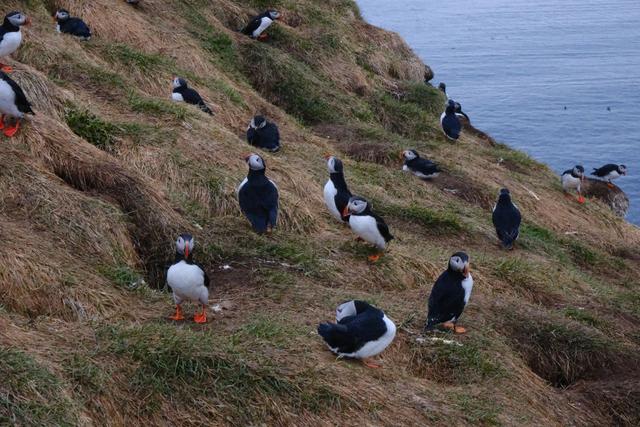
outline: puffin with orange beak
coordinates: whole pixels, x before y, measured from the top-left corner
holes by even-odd
[[[346,223],[349,219],[349,215],[343,215],[352,194],[349,190],[344,177],[343,164],[341,160],[334,156],[326,155],[327,167],[330,179],[326,183],[323,190],[325,203],[332,216],[341,222]]]
[[[577,199],[578,203],[583,204],[585,200],[581,193],[581,185],[585,179],[584,171],[584,167],[580,165],[576,165],[573,169],[567,170],[562,173],[561,177],[561,181],[565,196],[570,197],[569,191],[574,190],[579,194]]]
[[[266,40],[268,37],[264,32],[267,28],[273,24],[273,22],[281,18],[281,13],[275,10],[268,10],[253,18],[241,31],[244,34],[249,36],[254,39],[262,41]]]
[[[6,137],[13,137],[18,131],[22,120],[26,114],[35,114],[32,109],[31,105],[20,86],[6,74],[0,71],[0,129]],[[8,118],[8,123],[5,123],[5,118]]]
[[[343,217],[349,216],[349,224],[353,232],[359,237],[365,241],[374,245],[378,249],[378,253],[368,256],[369,262],[376,262],[382,256],[388,242],[395,238],[390,232],[388,227],[383,218],[377,215],[373,212],[370,204],[365,198],[354,196],[349,199],[349,201],[343,212]]]
[[[420,157],[420,156],[416,150],[410,149],[412,150],[404,150],[401,154],[401,158],[404,159],[403,171],[407,171],[424,180],[434,178],[438,176],[440,172],[439,166],[433,162],[425,158]]]
[[[91,31],[86,23],[81,18],[75,17],[71,17],[69,12],[65,9],[58,9],[52,18],[57,22],[56,31],[60,33],[69,34],[78,38],[84,41],[87,41],[91,39]]]
[[[207,106],[205,102],[197,91],[189,86],[185,79],[175,76],[172,81],[172,100],[178,102],[185,102],[189,104],[197,106],[202,111],[210,115],[213,115],[212,110]]]
[[[201,305],[201,312],[194,314],[193,320],[197,323],[207,323],[206,309],[208,305],[209,289],[209,278],[203,267],[193,261],[193,252],[195,248],[195,241],[192,235],[184,233],[177,237],[175,261],[169,268],[167,272],[167,284],[172,288],[174,301],[176,305],[176,311],[174,315],[170,316],[170,319],[179,321],[184,319],[181,305],[183,301],[190,301]]]
[[[19,11],[15,11],[5,15],[3,23],[0,27],[0,58],[2,58],[12,54],[19,48],[22,42],[22,37],[21,26],[26,25],[30,25],[31,21],[26,15]],[[12,67],[0,63],[0,71],[7,73],[9,73],[13,71]]]
[[[448,264],[448,268],[439,276],[432,289],[428,303],[428,312],[425,330],[430,332],[438,325],[451,330],[455,333],[461,334],[466,332],[465,328],[456,325],[469,300],[473,286],[473,279],[470,273],[470,263],[469,256],[464,252],[457,252],[450,257]]]
[[[251,153],[242,157],[249,167],[249,171],[247,177],[242,181],[237,190],[238,198],[241,210],[250,222],[254,231],[260,234],[267,233],[271,233],[276,226],[278,213],[279,197],[278,189],[275,183],[265,176],[266,167],[263,158],[255,153]]]

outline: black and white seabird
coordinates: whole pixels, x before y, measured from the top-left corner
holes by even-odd
[[[6,74],[0,71],[0,128],[6,137],[13,137],[17,132],[20,126],[20,121],[24,118],[25,114],[35,114],[21,87]],[[11,123],[8,125],[5,124],[5,116],[9,117]]]
[[[277,152],[280,148],[280,137],[278,128],[276,124],[268,121],[262,115],[256,115],[251,121],[247,129],[247,140],[250,145],[272,152]]]
[[[209,278],[203,267],[193,261],[193,252],[195,248],[195,239],[189,234],[182,234],[177,238],[176,245],[175,262],[168,268],[166,277],[168,286],[172,289],[174,301],[176,305],[176,313],[169,318],[178,321],[184,319],[181,305],[183,301],[188,301],[201,304],[201,312],[194,314],[193,320],[197,323],[207,323],[206,311],[208,303],[209,291]]]
[[[577,201],[581,204],[585,202],[585,198],[581,195],[581,185],[585,178],[584,173],[584,167],[580,165],[576,165],[573,169],[567,170],[562,173],[561,178],[561,182],[565,195],[569,196],[569,191],[574,190],[578,193],[578,197]]]
[[[82,19],[75,17],[71,17],[69,11],[62,9],[58,9],[53,17],[57,22],[56,30],[60,33],[69,34],[80,38],[86,41],[90,40],[91,36],[91,32],[88,26]]]
[[[445,110],[442,114],[440,120],[441,126],[444,133],[446,137],[452,140],[456,140],[459,138],[461,130],[461,124],[456,114],[455,109],[455,103],[453,100],[449,99]]]
[[[599,168],[594,168],[591,175],[595,176],[607,182],[607,185],[611,188],[613,188],[612,180],[616,179],[623,175],[627,175],[627,167],[623,164],[618,165],[616,164],[607,164]]]
[[[279,198],[278,189],[274,182],[267,178],[265,174],[266,167],[263,159],[257,154],[251,153],[243,158],[249,166],[249,171],[248,175],[239,186],[237,191],[240,206],[242,211],[250,222],[254,230],[258,233],[269,233],[276,227],[278,212],[278,202]]]
[[[434,285],[430,294],[428,304],[428,312],[425,330],[429,331],[441,323],[444,328],[453,330],[456,333],[462,333],[466,332],[465,328],[457,326],[458,321],[469,300],[473,285],[473,279],[470,273],[470,263],[469,256],[464,252],[457,252],[450,257],[448,264],[448,268],[439,276]]]
[[[446,95],[446,84],[444,82],[440,82],[438,86],[438,89]]]
[[[268,10],[253,18],[241,31],[243,33],[253,38],[253,39],[264,40],[267,38],[267,35],[262,33],[275,21],[279,19],[281,15],[278,11],[274,10]]]
[[[345,215],[345,211],[352,194],[349,190],[344,177],[343,164],[341,160],[333,156],[326,156],[327,162],[327,166],[330,178],[326,183],[324,187],[324,199],[327,207],[333,217],[342,222],[349,222],[349,214]]]
[[[0,27],[0,59],[9,56],[17,50],[21,44],[22,38],[21,26],[31,24],[31,19],[21,12],[17,11],[8,13],[4,18],[3,24]],[[8,73],[13,71],[11,67],[0,62],[0,71]]]
[[[512,249],[515,242],[519,236],[519,229],[521,222],[521,214],[516,205],[512,202],[509,190],[505,188],[500,190],[497,202],[493,209],[492,219],[496,230],[497,235],[505,249]]]
[[[317,332],[324,340],[332,352],[341,357],[360,359],[366,366],[378,369],[381,365],[369,359],[379,354],[390,345],[396,335],[396,325],[388,318],[383,311],[363,301],[353,300],[341,304],[336,311],[336,323],[321,323],[318,327]]]
[[[455,108],[455,112],[456,116],[460,119],[466,120],[466,122],[470,124],[470,120],[467,114],[462,111],[462,108],[460,103],[458,102],[454,102]]]
[[[388,227],[384,220],[373,212],[370,204],[365,198],[354,196],[349,199],[349,201],[343,213],[343,217],[349,215],[349,224],[353,232],[366,242],[375,245],[379,252],[368,257],[369,261],[376,262],[382,255],[387,245],[394,237],[391,235]]]
[[[173,88],[172,99],[177,102],[185,102],[189,104],[195,105],[201,110],[209,115],[213,115],[212,111],[206,104],[198,92],[190,87],[185,79],[178,77],[174,77],[172,84]]]
[[[408,171],[422,179],[429,179],[439,176],[440,170],[436,163],[421,157],[416,150],[411,149],[402,151],[402,157],[404,160],[403,171]]]

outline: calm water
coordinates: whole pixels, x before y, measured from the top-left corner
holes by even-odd
[[[640,0],[458,0],[454,1],[388,0],[358,0],[364,17],[372,24],[398,32],[436,74],[431,83],[446,82],[448,95],[462,103],[464,111],[469,114],[475,126],[488,132],[498,140],[525,151],[561,172],[579,162],[589,169],[608,163],[625,163],[630,173],[616,182],[629,196],[631,203],[628,220],[640,225]]]

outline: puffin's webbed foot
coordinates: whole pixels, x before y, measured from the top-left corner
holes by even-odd
[[[176,313],[168,318],[172,320],[179,321],[184,320],[184,315],[183,315],[181,306],[179,305],[180,304],[176,305]]]
[[[4,64],[0,63],[0,71],[7,73],[11,73],[15,70],[12,67]]]
[[[199,313],[195,314],[193,318],[194,322],[199,324],[203,324],[207,322],[206,312],[206,308],[203,304],[202,309],[203,310]]]
[[[4,135],[8,137],[12,137],[18,132],[20,125],[20,120],[17,120],[14,125],[10,126],[4,127]]]
[[[610,189],[613,189],[614,187],[614,185],[610,182],[608,182],[607,185]]]
[[[365,358],[367,359],[361,359],[362,363],[366,366],[370,368],[375,369],[382,368],[382,364],[376,362],[369,358]]]
[[[368,256],[368,261],[374,263],[378,261],[381,258],[382,254],[383,253],[379,253],[377,254],[376,254]]]
[[[466,333],[466,329],[464,327],[460,326],[454,325],[453,332],[456,334],[462,334]]]
[[[584,196],[580,195],[579,195],[577,199],[577,202],[580,204],[584,204],[586,200]]]

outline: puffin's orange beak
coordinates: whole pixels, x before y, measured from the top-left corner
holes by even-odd
[[[324,159],[327,160],[332,156],[330,153],[325,153],[324,155]]]
[[[31,25],[31,21],[32,22],[30,17],[27,17],[27,18],[24,25]]]
[[[399,158],[402,160],[404,160],[404,151],[401,151],[399,154]]]
[[[251,155],[251,153],[246,153],[241,156],[241,159],[245,161],[245,162],[248,161],[248,160]]]
[[[464,268],[463,273],[465,277],[469,277],[470,269],[470,265],[467,263]]]
[[[189,256],[189,244],[187,241],[185,244],[185,258],[188,258]]]
[[[345,217],[350,215],[348,207],[348,204],[343,210],[342,212],[342,216]]]

